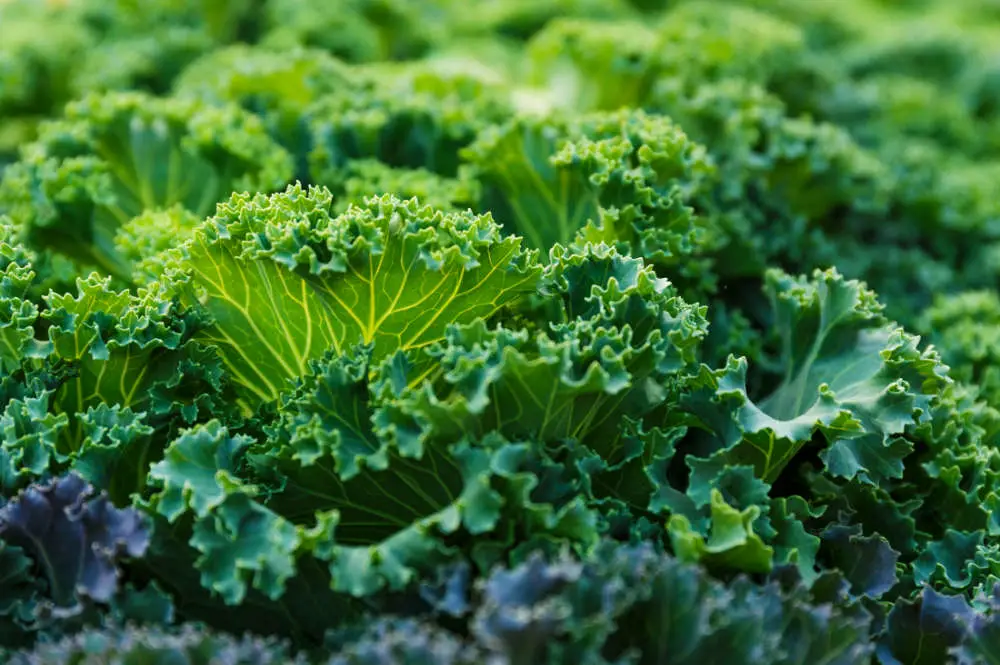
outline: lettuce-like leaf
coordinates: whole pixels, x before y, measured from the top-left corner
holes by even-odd
[[[529,441],[511,442],[495,435],[482,440],[438,440],[416,448],[401,448],[397,442],[377,431],[372,422],[387,394],[367,382],[368,369],[362,355],[357,361],[340,360],[318,363],[293,394],[283,400],[278,421],[267,440],[252,448],[251,462],[259,476],[278,487],[269,493],[265,504],[288,519],[319,531],[308,536],[317,557],[330,562],[333,587],[357,595],[369,594],[383,585],[398,588],[433,562],[452,555],[444,537],[460,530],[477,538],[475,549],[488,550],[491,537],[498,548],[508,546],[501,524],[516,523],[523,534],[537,533],[580,543],[590,542],[596,534],[595,524],[575,494],[559,495],[572,487],[571,473],[562,472],[546,450]],[[545,485],[535,480],[535,473],[544,474]]]
[[[199,313],[183,309],[178,303],[160,299],[157,291],[145,291],[135,294],[110,290],[110,278],[101,279],[93,275],[78,281],[77,295],[51,293],[46,298],[47,309],[41,317],[47,322],[52,359],[71,367],[72,371],[57,391],[52,405],[55,411],[76,414],[101,403],[139,409],[148,408],[154,399],[158,416],[192,419],[202,406],[212,405],[212,392],[218,397],[221,388],[210,372],[219,361],[197,355],[199,350],[191,337],[204,326]],[[75,450],[82,440],[78,424],[73,423],[65,444],[69,450]],[[189,353],[199,359],[193,368],[186,360]]]

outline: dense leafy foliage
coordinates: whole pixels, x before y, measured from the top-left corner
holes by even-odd
[[[991,0],[505,0],[474,5],[456,0],[147,0],[0,1],[0,597],[0,649],[11,664],[312,665],[982,664],[1000,660],[1000,66],[1000,12]]]

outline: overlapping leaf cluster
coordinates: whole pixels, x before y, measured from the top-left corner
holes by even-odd
[[[625,663],[987,663],[1000,659],[1000,335],[1000,161],[1000,73],[995,64],[1000,15],[989,1],[791,0],[502,0],[475,9],[454,0],[42,2],[0,1],[0,560],[0,646],[12,663],[620,664]]]

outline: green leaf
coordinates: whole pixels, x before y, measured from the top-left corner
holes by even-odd
[[[447,325],[487,318],[534,289],[539,272],[531,255],[521,250],[518,239],[502,238],[492,220],[467,213],[446,214],[386,195],[334,217],[329,191],[294,187],[275,197],[236,195],[198,233],[188,249],[188,264],[201,301],[216,321],[200,338],[216,345],[247,404],[273,401],[298,377],[306,373],[308,361],[332,349],[340,354],[358,343],[372,344],[374,361],[394,352],[425,347],[442,338]]]
[[[303,529],[304,548],[330,567],[332,588],[359,596],[370,595],[383,588],[400,589],[431,567],[458,554],[451,543],[472,537],[481,565],[490,565],[488,549],[502,550],[519,542],[515,537],[544,539],[577,548],[593,542],[597,534],[596,521],[586,504],[590,483],[575,452],[551,449],[534,441],[509,441],[493,432],[477,440],[471,431],[456,439],[430,439],[419,447],[403,448],[384,429],[373,427],[373,418],[391,396],[379,374],[394,369],[392,360],[371,371],[363,348],[355,359],[336,355],[312,363],[311,373],[301,379],[295,391],[283,397],[274,426],[267,428],[268,438],[252,447],[251,465],[266,487],[265,505]]]
[[[254,446],[251,461],[256,472],[276,488],[267,497],[268,507],[304,529],[305,547],[321,560],[329,562],[333,588],[356,595],[369,595],[383,586],[402,587],[414,577],[415,571],[441,559],[448,551],[441,537],[462,528],[475,535],[490,531],[499,519],[502,497],[490,486],[490,452],[459,442],[425,447],[418,451],[401,451],[379,436],[372,428],[368,360],[363,352],[355,361],[340,355],[312,363],[311,371],[282,402],[277,420],[266,441]]]
[[[389,193],[401,198],[416,198],[420,204],[444,211],[455,211],[472,208],[478,198],[478,183],[467,178],[450,178],[438,175],[423,168],[413,169],[389,166],[376,160],[359,159],[351,161],[344,169],[343,195],[335,206],[340,213],[355,205],[362,205],[367,198]]]
[[[984,532],[980,531],[967,533],[946,528],[943,538],[928,544],[913,564],[914,577],[919,584],[932,584],[938,589],[970,590],[988,593],[1000,582],[1000,547],[986,539]]]
[[[198,413],[198,406],[217,398],[223,386],[206,379],[216,364],[209,358],[197,356],[199,349],[190,339],[204,325],[200,311],[182,308],[176,301],[163,298],[159,289],[116,292],[110,288],[110,279],[93,274],[78,281],[76,294],[50,292],[45,298],[47,306],[42,318],[48,323],[48,336],[52,351],[47,358],[66,369],[67,375],[58,387],[52,400],[52,411],[71,415],[70,423],[60,444],[63,455],[77,450],[84,439],[82,424],[75,416],[101,404],[118,405],[136,410],[148,408],[153,398],[159,398],[156,408],[159,425],[172,416]],[[200,367],[192,369],[191,361],[196,358]],[[218,405],[218,416],[226,411]],[[168,394],[169,405],[162,404]]]
[[[285,185],[292,176],[291,157],[267,136],[258,118],[232,107],[215,107],[190,100],[160,99],[137,93],[89,95],[69,105],[65,119],[43,125],[38,141],[23,148],[23,159],[6,171],[0,184],[0,209],[6,209],[32,245],[58,252],[80,264],[126,280],[131,276],[131,264],[115,248],[116,231],[143,212],[178,206],[201,218],[235,190],[270,191]]]
[[[900,554],[891,548],[885,538],[877,534],[869,536],[862,534],[860,526],[831,525],[820,534],[823,541],[823,552],[834,566],[842,571],[851,584],[851,593],[877,598],[891,589],[898,581],[896,566]]]
[[[25,359],[43,357],[48,350],[43,344],[35,339],[34,326],[38,320],[39,306],[25,298],[35,275],[30,262],[30,257],[19,245],[6,243],[6,236],[14,233],[10,228],[5,229],[6,219],[0,216],[0,370],[10,372],[18,368]]]
[[[548,330],[491,328],[482,320],[447,330],[444,341],[428,348],[425,354],[441,368],[425,375],[419,363],[407,369],[401,385],[410,386],[375,418],[377,426],[396,438],[401,449],[420,446],[427,437],[449,440],[471,433],[478,438],[493,430],[512,440],[526,438],[547,441],[574,439],[591,446],[596,453],[613,464],[619,462],[612,451],[620,417],[643,416],[674,393],[706,332],[702,311],[682,301],[666,280],[658,278],[641,260],[626,257],[602,245],[576,252],[554,251],[545,286],[546,303],[555,309]]]
[[[345,86],[334,93],[321,97],[303,114],[308,128],[310,150],[308,156],[309,178],[312,182],[337,190],[350,175],[350,164],[362,160],[376,160],[393,168],[420,169],[448,178],[454,178],[459,172],[461,150],[472,142],[480,131],[510,114],[509,91],[502,88],[494,95],[484,86],[472,86],[472,95],[465,89],[466,78],[435,69],[433,64],[413,64],[394,67],[384,63],[365,72],[364,85]]]
[[[201,554],[193,565],[200,572],[202,586],[219,594],[227,604],[236,605],[243,601],[250,586],[274,600],[284,593],[287,580],[295,574],[295,554],[301,543],[300,534],[294,525],[255,501],[256,488],[238,476],[244,452],[252,442],[249,437],[229,434],[219,421],[214,421],[185,431],[167,447],[163,459],[150,469],[149,478],[161,488],[148,502],[148,509],[161,515],[172,523],[189,514],[194,518],[189,544]]]
[[[973,617],[973,612],[964,599],[960,597],[942,595],[929,588],[925,588],[918,598],[912,601],[903,600],[895,604],[888,616],[885,634],[876,652],[881,665],[928,665],[946,662],[950,651],[961,643],[965,633],[965,626]]]
[[[215,420],[183,432],[167,447],[162,460],[153,465],[149,471],[149,478],[163,489],[151,499],[150,506],[170,521],[176,520],[184,511],[191,510],[197,517],[205,517],[224,502],[231,492],[252,491],[252,487],[244,484],[236,474],[241,461],[241,455],[252,442],[249,437],[238,435],[232,437],[219,421]]]
[[[107,491],[113,503],[120,506],[128,504],[132,495],[142,492],[146,487],[151,463],[159,456],[152,438],[154,429],[145,423],[145,412],[137,413],[126,407],[102,403],[76,415],[82,425],[83,440],[72,461],[72,469],[90,483]]]
[[[44,476],[56,462],[65,462],[68,452],[58,444],[70,425],[67,414],[57,414],[50,412],[52,397],[51,391],[44,391],[37,396],[10,400],[0,416],[0,442],[11,463],[15,474],[19,476],[32,476],[36,478]]]
[[[846,280],[833,270],[815,272],[813,280],[795,279],[775,271],[768,273],[768,290],[783,343],[784,380],[770,396],[758,402],[751,401],[746,388],[747,361],[731,357],[725,369],[699,377],[699,389],[688,405],[719,438],[729,462],[752,464],[761,478],[772,483],[817,431],[825,437],[828,445],[820,454],[829,474],[850,479],[856,477],[873,484],[902,476],[904,459],[912,450],[912,444],[900,436],[908,426],[917,424],[928,411],[933,396],[948,384],[946,369],[932,350],[920,351],[917,339],[886,323],[871,292],[858,282]]]
[[[808,584],[816,579],[817,556],[821,546],[821,539],[808,531],[803,524],[814,515],[808,502],[800,496],[776,498],[771,503],[768,519],[776,535],[768,542],[775,552],[775,565],[793,565],[803,580]]]
[[[520,117],[501,126],[488,129],[463,154],[471,174],[483,184],[483,207],[491,211],[508,232],[522,235],[530,246],[546,252],[556,245],[605,243],[658,265],[683,266],[682,257],[692,254],[700,231],[691,206],[694,197],[713,170],[703,150],[665,117],[648,115],[638,110],[589,115],[576,119]]]
[[[35,573],[35,564],[22,548],[2,542],[0,546],[0,563],[4,572],[0,579],[0,589],[2,593],[0,604],[0,643],[6,647],[20,646],[30,641],[32,630],[38,627],[38,609],[44,602],[46,581]]]
[[[201,554],[193,564],[201,573],[202,586],[218,593],[228,605],[238,605],[244,601],[249,586],[273,600],[280,598],[286,591],[288,580],[295,575],[296,556],[302,540],[296,527],[258,503],[244,492],[230,492],[218,503],[206,509],[195,522],[189,544]]]
[[[680,560],[690,562],[703,562],[708,566],[762,573],[770,571],[775,550],[765,544],[753,530],[752,524],[760,514],[759,508],[752,506],[741,512],[727,504],[718,490],[713,490],[711,498],[711,517],[708,539],[693,530],[689,521],[682,515],[674,515],[669,520],[668,529],[673,549]]]

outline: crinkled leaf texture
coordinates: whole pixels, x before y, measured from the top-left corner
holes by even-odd
[[[768,274],[767,289],[783,344],[784,380],[770,396],[754,402],[746,392],[747,361],[731,358],[724,370],[702,373],[688,406],[718,438],[718,458],[730,464],[750,464],[760,478],[772,483],[817,432],[828,441],[820,455],[830,475],[877,484],[903,475],[903,460],[912,450],[912,445],[901,436],[908,426],[917,424],[927,416],[932,399],[948,382],[947,369],[932,350],[920,351],[917,339],[884,320],[873,293],[857,281],[846,280],[833,269],[814,273],[813,279],[795,278],[773,271]]]
[[[309,174],[312,181],[338,191],[349,175],[351,162],[372,159],[394,168],[421,169],[448,178],[455,178],[460,168],[461,150],[474,141],[479,132],[487,130],[493,122],[499,122],[510,114],[509,93],[488,94],[483,86],[471,86],[472,95],[463,77],[440,73],[430,64],[408,66],[378,66],[367,72],[362,85],[344,86],[335,93],[320,97],[303,114],[309,133]]]
[[[77,279],[75,293],[50,292],[44,299],[46,307],[36,324],[47,329],[47,341],[34,343],[43,352],[36,355],[62,370],[49,395],[44,396],[53,415],[67,416],[68,420],[60,427],[54,449],[46,451],[57,459],[63,459],[80,448],[84,441],[88,408],[117,407],[147,414],[147,425],[169,431],[172,421],[192,422],[207,411],[222,415],[227,409],[220,399],[223,389],[220,373],[220,361],[192,337],[207,324],[203,312],[184,307],[174,300],[166,298],[159,288],[141,289],[136,293],[111,289],[111,278],[93,275]]]
[[[868,637],[872,617],[861,606],[848,601],[843,582],[831,575],[810,586],[803,583],[792,569],[784,569],[763,586],[741,577],[726,585],[708,576],[703,570],[657,551],[650,544],[628,545],[604,541],[583,560],[558,556],[547,559],[536,553],[518,566],[498,568],[471,589],[461,568],[445,580],[451,613],[468,618],[474,641],[505,664],[526,663],[641,663],[773,663],[785,665],[825,662],[846,665],[865,662],[875,650]]]
[[[172,524],[191,526],[186,540],[197,553],[201,584],[231,603],[239,603],[251,589],[277,601],[300,573],[318,564],[328,571],[327,587],[359,597],[404,587],[435,565],[465,553],[486,569],[522,540],[560,543],[582,550],[595,542],[599,532],[589,469],[612,468],[629,460],[605,434],[617,435],[617,417],[640,416],[677,393],[707,328],[701,310],[686,303],[641,260],[625,257],[605,246],[578,252],[559,252],[536,282],[560,321],[545,328],[489,328],[483,319],[442,321],[441,339],[431,344],[400,348],[398,335],[366,339],[355,330],[352,344],[311,359],[276,402],[274,417],[252,438],[230,431],[218,420],[185,431],[171,443],[150,474],[157,486],[148,508]],[[383,198],[370,206],[388,206],[401,226],[406,204]],[[339,221],[370,215],[372,208],[351,211]],[[255,259],[269,270],[286,270],[262,256]],[[288,273],[306,289],[312,276]],[[255,235],[246,240],[258,252],[262,241]],[[527,268],[507,268],[522,281]],[[281,205],[289,205],[300,190],[287,193]],[[444,245],[442,266],[455,246]],[[434,251],[436,241],[427,240],[423,252]],[[348,269],[343,281],[360,277]],[[343,273],[324,271],[319,275],[340,277]]]
[[[275,400],[298,377],[306,374],[308,362],[331,349],[342,354],[358,343],[372,344],[375,361],[393,352],[422,348],[442,338],[447,325],[487,318],[536,287],[539,271],[531,254],[521,249],[519,239],[502,237],[492,219],[467,213],[444,213],[387,195],[335,216],[329,190],[294,187],[274,196],[235,195],[200,229],[188,247],[186,267],[191,271],[197,299],[215,320],[200,338],[217,346],[247,405]]]
[[[192,100],[160,99],[137,93],[91,95],[68,106],[66,118],[44,125],[37,141],[22,148],[22,159],[6,170],[0,183],[0,211],[8,211],[30,245],[67,256],[82,269],[94,268],[126,280],[131,276],[131,262],[116,249],[117,231],[142,213],[179,206],[201,218],[234,191],[271,191],[286,185],[293,175],[291,156],[268,136],[258,118],[235,107],[216,107]]]
[[[532,247],[547,251],[557,244],[567,245],[576,241],[611,244],[632,255],[672,266],[683,265],[681,258],[691,254],[702,231],[691,204],[694,197],[713,170],[703,148],[687,138],[681,129],[663,116],[648,115],[640,111],[622,111],[570,119],[524,116],[482,132],[477,141],[463,152],[470,174],[483,184],[483,207],[492,211],[508,232],[522,235]]]
[[[13,654],[9,662],[13,665],[77,665],[81,663],[124,663],[148,665],[213,665],[220,662],[229,665],[306,665],[304,657],[291,658],[287,646],[277,641],[249,636],[238,638],[217,634],[195,625],[186,625],[178,629],[146,628],[115,626],[100,630],[87,632],[42,644],[33,650]]]
[[[112,600],[119,588],[119,560],[126,557],[141,557],[146,551],[149,536],[140,514],[132,508],[116,509],[106,495],[94,495],[94,489],[76,474],[69,474],[45,484],[30,486],[0,509],[0,537],[7,543],[21,548],[35,563],[47,585],[45,592],[56,615],[68,615],[80,611],[80,605],[86,600],[106,603]]]
[[[646,466],[646,476],[653,489],[649,508],[670,514],[669,530],[674,547],[684,558],[739,570],[765,572],[775,564],[794,563],[806,578],[813,577],[819,556],[843,566],[854,592],[878,597],[897,583],[895,565],[901,554],[879,533],[886,528],[882,517],[866,521],[867,531],[851,521],[852,513],[869,510],[859,502],[873,493],[891,491],[903,478],[904,462],[914,451],[918,428],[928,428],[933,408],[951,384],[946,368],[932,350],[920,350],[917,339],[885,320],[872,292],[830,270],[816,272],[811,279],[770,271],[765,285],[782,345],[783,378],[766,398],[757,400],[748,393],[747,359],[730,357],[725,368],[713,372],[705,367],[687,383],[691,390],[681,398],[681,410],[692,416],[689,432]],[[772,487],[778,483],[806,494],[772,499]],[[806,486],[798,481],[804,463],[822,463],[822,473],[805,474]],[[827,511],[826,502],[854,502],[849,512]],[[901,544],[905,539],[900,529],[885,531]],[[853,487],[850,493],[832,487]]]
[[[373,431],[369,368],[363,353],[356,359],[341,357],[314,361],[297,389],[283,398],[276,423],[261,442],[228,433],[217,421],[186,431],[171,444],[149,475],[163,488],[151,497],[150,508],[170,521],[190,521],[189,545],[200,554],[194,565],[201,573],[201,584],[231,603],[239,603],[252,587],[274,600],[282,597],[296,577],[319,564],[329,571],[322,583],[331,589],[367,597],[383,588],[402,589],[420,572],[457,555],[446,538],[459,532],[483,539],[483,548],[493,539],[500,548],[509,546],[510,528],[577,543],[593,542],[597,533],[594,521],[575,494],[571,474],[561,473],[543,450],[528,442],[512,444],[498,435],[479,441],[429,442],[418,450],[400,450]],[[534,473],[548,473],[548,483],[542,487]]]
[[[286,581],[294,574],[294,555],[302,539],[294,527],[253,500],[254,487],[242,481],[236,474],[242,453],[251,441],[245,436],[231,436],[218,420],[213,420],[204,425],[183,431],[166,449],[162,460],[153,465],[149,472],[152,482],[161,488],[149,501],[149,508],[173,523],[190,511],[193,520],[189,542],[200,557],[193,563],[201,573],[201,585],[219,594],[227,603],[236,604],[245,599],[248,581],[274,599],[281,595]]]
[[[378,416],[377,423],[405,448],[417,445],[427,437],[454,438],[471,433],[478,437],[495,430],[510,438],[529,436],[548,441],[568,439],[586,443],[609,462],[618,461],[613,439],[622,416],[641,416],[675,395],[680,380],[692,363],[707,327],[703,311],[680,298],[667,280],[658,277],[643,261],[625,256],[606,246],[590,246],[581,251],[554,250],[543,290],[551,306],[552,322],[538,328],[489,328],[483,321],[449,329],[443,341],[426,350],[438,368],[434,373],[418,374],[424,365],[416,363],[404,374],[392,377],[393,382],[409,386]]]
[[[424,623],[411,619],[388,618],[373,619],[358,635],[345,631],[339,635],[334,635],[331,646],[336,652],[326,665],[501,665],[505,662],[500,660],[474,645],[464,643],[459,637],[428,623]]]

